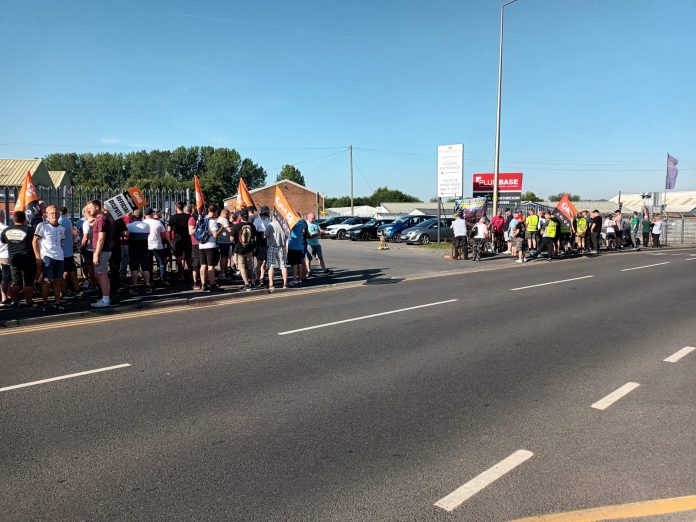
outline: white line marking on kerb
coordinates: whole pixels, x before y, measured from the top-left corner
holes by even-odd
[[[687,346],[672,355],[664,360],[664,362],[676,363],[679,360],[695,350],[696,350],[696,347]]]
[[[50,382],[78,377],[91,374],[108,371],[131,366],[132,365],[125,363],[127,364],[122,364],[98,369],[80,372],[56,377],[10,386],[0,388],[0,392],[8,391],[21,388],[33,386]]]
[[[471,497],[513,469],[533,456],[532,452],[525,450],[519,450],[471,480],[434,504],[436,506],[450,512],[454,510]]]
[[[593,275],[584,276],[575,278],[556,281],[544,283],[516,288],[511,289],[511,291],[515,291],[544,286],[579,280],[595,277]]]
[[[400,309],[369,315],[343,320],[307,327],[278,333],[278,335],[286,335],[311,330],[356,321],[382,316],[418,309],[450,303],[458,301],[458,299],[452,299],[443,301],[426,304]]]
[[[634,270],[651,267],[668,264],[671,262],[665,262],[647,265],[631,268],[623,269],[621,270],[622,272]]]
[[[640,386],[639,383],[631,382],[627,383],[605,397],[591,405],[591,407],[600,410],[604,410],[617,401],[635,389]]]
[[[684,260],[689,261],[696,260],[696,257],[690,257]]]

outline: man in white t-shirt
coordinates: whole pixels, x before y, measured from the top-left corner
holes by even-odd
[[[46,312],[51,310],[48,306],[49,285],[53,284],[55,302],[54,309],[58,311],[65,311],[65,307],[61,303],[61,293],[64,275],[64,257],[63,244],[66,240],[66,230],[59,222],[59,211],[55,205],[49,205],[46,209],[47,220],[38,223],[34,230],[33,247],[34,253],[37,260],[37,267],[39,271],[39,280],[43,279],[42,290],[43,303],[41,311]]]
[[[220,257],[220,274],[222,278],[226,278],[231,249],[231,238],[232,226],[229,220],[230,214],[229,210],[227,208],[223,208],[220,212],[220,216],[217,218],[217,222],[220,226],[220,233],[217,237],[217,241]]]
[[[163,223],[158,219],[154,218],[155,211],[151,208],[147,208],[144,213],[146,218],[142,221],[149,226],[148,249],[157,261],[161,284],[168,285],[165,260],[166,258],[166,251],[163,244],[168,244],[173,250],[173,245],[167,233]]]
[[[11,278],[11,273],[8,248],[6,243],[0,243],[0,265],[1,275],[0,298],[0,305],[7,306],[11,303],[9,296],[9,290]],[[4,210],[0,209],[0,234],[6,228],[7,228]]]
[[[201,282],[204,290],[212,291],[217,288],[215,273],[215,266],[218,264],[220,256],[217,244],[217,239],[221,232],[222,226],[217,222],[218,212],[218,207],[214,203],[208,206],[208,213],[206,219],[208,230],[208,236],[206,242],[199,242],[199,246],[200,262],[201,266],[200,270]]]

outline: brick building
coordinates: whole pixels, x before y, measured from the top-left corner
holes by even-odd
[[[263,206],[267,206],[272,209],[274,204],[276,185],[280,187],[288,201],[295,211],[303,215],[311,211],[318,215],[324,208],[324,197],[320,194],[294,182],[288,180],[285,180],[260,188],[249,191],[252,198],[258,210]],[[232,211],[237,209],[236,195],[224,200],[224,206]]]

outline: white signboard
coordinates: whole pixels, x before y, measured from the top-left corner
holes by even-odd
[[[454,197],[463,195],[463,144],[454,144],[452,145],[444,145],[438,146],[438,197]]]

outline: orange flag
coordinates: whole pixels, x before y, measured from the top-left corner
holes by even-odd
[[[41,213],[39,205],[39,202],[36,191],[30,171],[27,170],[24,181],[21,187],[16,200],[14,210],[24,211],[26,213],[28,223],[32,224],[32,221],[37,221],[40,217]]]
[[[578,211],[569,198],[569,196],[566,192],[557,205],[556,209],[571,223],[578,212]]]
[[[283,227],[287,235],[289,235],[291,230],[297,222],[301,219],[299,215],[292,207],[278,185],[276,185],[274,204],[274,215]]]
[[[196,204],[196,208],[199,212],[199,216],[205,216],[205,205],[203,192],[201,188],[199,179],[197,175],[194,175],[194,183]]]
[[[255,205],[244,180],[240,176],[239,182],[237,198],[237,206],[239,210],[244,207],[256,209]]]

